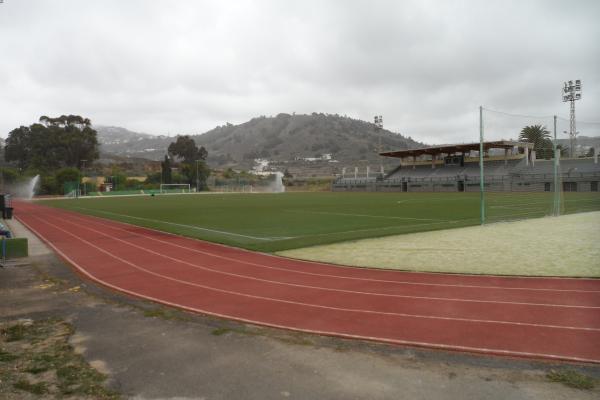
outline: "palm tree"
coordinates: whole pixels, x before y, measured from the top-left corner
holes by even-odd
[[[553,148],[550,133],[544,125],[533,125],[529,126],[525,126],[520,133],[519,140],[535,144],[533,150],[536,151],[536,156],[548,159],[552,158],[553,154]]]

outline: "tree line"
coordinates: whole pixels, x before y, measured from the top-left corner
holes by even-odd
[[[5,183],[14,183],[26,177],[41,175],[41,184],[39,194],[64,194],[65,184],[74,182],[80,186],[84,168],[89,168],[99,157],[99,144],[96,130],[93,129],[90,119],[77,115],[62,115],[54,118],[42,115],[37,122],[27,126],[21,126],[9,132],[4,148],[4,160],[10,166],[2,168],[0,175]],[[210,173],[206,160],[208,153],[204,147],[197,147],[191,136],[179,136],[170,146],[163,162],[161,172],[148,174],[145,186],[157,186],[161,183],[187,183],[202,190],[206,189],[206,180]],[[133,186],[123,173],[113,169],[110,180],[119,180],[120,187]],[[98,190],[90,184],[86,192]]]

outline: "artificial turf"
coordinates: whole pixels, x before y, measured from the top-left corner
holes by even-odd
[[[42,201],[41,204],[57,207],[206,240],[260,251],[271,252],[348,240],[476,225],[480,223],[480,193],[360,193],[322,192],[318,193],[227,194],[218,193],[73,199]],[[539,217],[551,214],[553,201],[551,193],[487,193],[485,211],[489,222]],[[562,213],[600,210],[600,195],[596,193],[565,193],[562,199]]]

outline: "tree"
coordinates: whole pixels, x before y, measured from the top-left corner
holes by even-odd
[[[595,149],[594,147],[590,147],[587,153],[586,152],[586,157],[594,157],[595,153]]]
[[[210,170],[205,162],[200,160],[195,163],[191,164],[185,163],[181,163],[181,172],[185,178],[186,182],[193,186],[198,186],[198,190],[206,190],[207,186],[206,181],[210,174]]]
[[[27,168],[30,162],[32,154],[31,143],[30,144],[31,131],[29,127],[22,126],[9,132],[4,149],[6,161],[15,161],[18,167],[23,170]]]
[[[61,194],[65,194],[71,190],[75,190],[79,187],[81,175],[79,170],[71,167],[68,167],[57,170],[55,174],[55,180],[56,188]]]
[[[168,154],[183,161],[180,164],[180,170],[184,177],[185,181],[191,185],[197,185],[199,190],[206,190],[206,180],[210,174],[210,170],[205,161],[208,155],[207,150],[203,147],[198,148],[193,139],[189,136],[177,136],[176,141],[170,144],[168,148]]]
[[[5,154],[6,161],[15,162],[19,168],[24,169],[32,168],[44,171],[53,171],[64,167],[80,168],[83,159],[91,162],[99,157],[97,136],[97,132],[91,128],[91,123],[89,119],[74,115],[64,116],[56,118],[50,118],[46,116],[39,117],[40,123],[34,123],[28,127],[22,126],[10,132],[6,141]]]
[[[162,171],[160,172],[152,172],[148,173],[145,181],[143,182],[146,184],[160,184],[162,181]]]
[[[164,161],[162,162],[161,163],[161,182],[167,184],[173,183],[172,182],[172,178],[171,161],[168,155],[165,155]]]
[[[203,147],[198,148],[194,140],[188,135],[178,136],[177,137],[176,141],[170,144],[168,148],[168,152],[172,157],[181,159],[185,163],[189,164],[193,163],[197,160],[205,160],[208,154],[207,150]]]
[[[105,177],[105,181],[112,183],[112,190],[123,190],[127,189],[126,186],[127,177],[123,170],[117,166],[112,166],[111,169],[110,176]]]
[[[558,146],[557,144],[557,150],[558,150],[560,154],[560,158],[566,158],[568,157],[570,153],[570,149],[569,148],[559,144]]]
[[[530,126],[525,126],[520,133],[519,140],[535,144],[533,150],[536,151],[536,157],[550,159],[553,155],[553,147],[549,132],[544,125],[532,125]]]

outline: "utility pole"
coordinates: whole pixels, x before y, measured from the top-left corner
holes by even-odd
[[[576,131],[575,108],[575,101],[581,99],[581,80],[577,79],[574,84],[572,80],[564,82],[563,91],[563,102],[570,102],[570,128],[569,132],[570,144],[570,157],[573,158],[575,153],[574,152],[575,147],[576,143],[576,135],[579,133]]]

